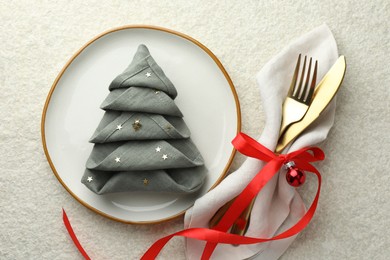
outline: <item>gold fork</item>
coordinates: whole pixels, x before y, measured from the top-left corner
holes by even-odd
[[[301,75],[299,83],[297,79],[299,72],[300,66],[301,54],[299,54],[293,77],[288,94],[283,104],[282,111],[282,121],[280,130],[279,137],[283,135],[284,132],[292,123],[300,121],[303,118],[307,111],[313,95],[316,82],[317,66],[317,60],[315,63],[314,71],[312,74],[312,79],[309,87],[309,81],[311,73],[312,58],[310,58],[309,65],[307,71],[304,86],[303,83],[305,75],[306,61],[306,56],[305,56]]]
[[[312,58],[310,58],[308,69],[306,71],[306,55],[305,57],[301,74],[299,81],[297,80],[300,68],[301,53],[299,54],[293,77],[289,90],[289,92],[283,104],[282,113],[282,122],[279,134],[280,138],[287,128],[292,124],[301,120],[304,116],[308,109],[313,96],[314,89],[316,84],[317,70],[318,64],[316,60],[313,74],[311,71]],[[249,205],[241,214],[237,221],[233,225],[229,233],[243,235],[247,230],[249,223],[250,214],[254,205],[255,199],[253,199]],[[235,200],[233,199],[218,210],[209,223],[210,228],[214,227],[218,223],[232,203]],[[310,75],[311,77],[311,82],[309,86]],[[304,80],[305,80],[305,84],[303,85]]]

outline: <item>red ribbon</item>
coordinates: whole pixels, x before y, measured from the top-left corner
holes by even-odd
[[[90,258],[78,240],[76,236],[70,223],[66,213],[64,209],[63,210],[63,221],[66,228],[71,238],[78,249],[82,255],[83,255],[86,260],[90,260]]]
[[[253,139],[240,132],[232,142],[235,148],[244,155],[258,159],[267,162],[267,163],[258,173],[235,200],[218,224],[213,229],[201,228],[192,228],[180,231],[162,238],[155,242],[147,251],[141,259],[155,259],[160,252],[169,240],[175,236],[181,236],[206,241],[208,242],[203,252],[202,259],[209,259],[218,243],[233,244],[254,244],[287,238],[295,235],[305,228],[312,218],[315,212],[318,202],[321,184],[321,176],[317,169],[309,163],[322,160],[326,157],[320,148],[316,147],[303,148],[292,153],[277,155]],[[239,217],[242,212],[275,174],[277,174],[282,166],[289,161],[294,161],[296,166],[302,170],[313,173],[318,177],[318,188],[314,199],[311,205],[303,217],[293,226],[289,229],[271,238],[257,238],[241,236],[227,233],[227,231]]]

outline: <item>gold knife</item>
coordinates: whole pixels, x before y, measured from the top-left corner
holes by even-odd
[[[346,61],[344,56],[340,56],[338,59],[328,72],[323,78],[317,86],[314,92],[314,97],[310,105],[308,110],[302,120],[291,125],[284,133],[279,140],[276,149],[276,153],[281,153],[284,148],[290,143],[308,127],[314,120],[318,118],[321,113],[328,105],[336,94],[340,87],[344,77],[346,69]]]

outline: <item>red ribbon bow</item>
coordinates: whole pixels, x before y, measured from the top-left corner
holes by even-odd
[[[252,244],[265,242],[282,239],[293,236],[305,228],[312,218],[315,212],[318,202],[320,192],[321,180],[321,176],[317,169],[309,163],[322,160],[326,157],[322,150],[317,147],[304,148],[288,154],[283,154],[277,155],[250,137],[240,132],[232,142],[235,148],[241,153],[247,156],[259,159],[267,163],[252,180],[235,200],[218,224],[213,229],[201,228],[191,228],[181,231],[175,233],[160,239],[153,244],[144,255],[141,259],[155,259],[167,242],[174,236],[182,236],[208,242],[203,252],[202,259],[209,259],[218,243],[235,244]],[[316,195],[310,207],[303,217],[293,226],[289,229],[271,238],[257,238],[241,236],[227,233],[226,232],[233,224],[245,208],[249,205],[252,200],[280,169],[283,165],[290,161],[294,161],[296,166],[302,170],[314,173],[318,179],[318,187]]]
[[[235,148],[244,155],[258,159],[267,162],[267,163],[252,180],[235,200],[221,220],[213,229],[203,228],[191,228],[180,231],[162,238],[155,242],[147,251],[141,259],[155,259],[160,252],[169,240],[175,236],[181,236],[206,241],[208,242],[203,252],[202,259],[209,259],[218,243],[233,244],[254,244],[287,238],[295,235],[305,228],[312,218],[315,212],[318,202],[320,192],[321,180],[321,176],[317,169],[309,163],[322,160],[326,157],[322,150],[317,147],[304,148],[288,154],[275,154],[271,151],[250,137],[240,132],[232,142]],[[298,168],[305,171],[313,173],[318,177],[318,188],[314,199],[310,207],[302,218],[293,226],[287,230],[271,238],[258,238],[248,237],[226,233],[228,230],[238,218],[244,209],[249,205],[252,200],[261,190],[279,171],[282,166],[289,161],[293,161]],[[89,259],[71,229],[70,223],[65,221],[66,215],[64,215],[64,221],[71,236],[76,245],[85,258]]]

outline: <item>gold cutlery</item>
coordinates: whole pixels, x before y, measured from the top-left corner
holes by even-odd
[[[280,136],[276,150],[277,153],[281,153],[285,147],[291,143],[296,137],[314,121],[327,106],[333,98],[341,85],[346,69],[345,56],[340,56],[336,62],[320,82],[312,94],[314,97],[303,118],[299,122],[292,123],[283,130]],[[249,224],[250,214],[254,201],[244,210],[239,219],[241,223],[236,223],[232,226],[231,233],[243,235],[246,231]],[[214,227],[219,221],[230,206],[234,200],[233,199],[218,210],[209,223],[210,227]],[[293,83],[297,73],[295,70],[293,78]],[[291,85],[290,87],[290,92],[291,92]],[[291,94],[289,92],[289,98]]]
[[[278,144],[276,150],[277,153],[281,153],[285,147],[289,144],[311,124],[314,120],[318,118],[321,113],[327,106],[331,101],[336,94],[340,87],[344,78],[346,69],[346,61],[344,56],[340,56],[333,66],[331,68],[319,83],[316,88],[314,92],[314,97],[312,102],[310,106],[303,119],[296,123],[291,125],[279,139]]]

